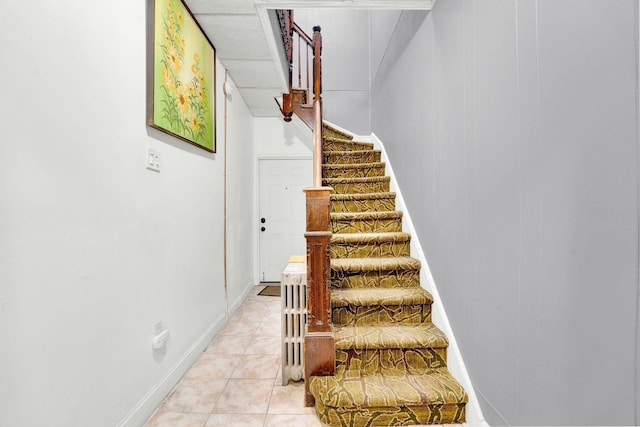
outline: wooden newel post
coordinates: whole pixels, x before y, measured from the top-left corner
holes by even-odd
[[[333,375],[335,370],[335,343],[330,316],[330,303],[328,286],[329,282],[330,264],[328,248],[332,234],[330,230],[329,216],[330,200],[329,196],[332,190],[329,186],[304,190],[306,194],[307,224],[307,231],[305,235],[307,243],[307,313],[308,317],[304,342],[305,394],[305,406],[312,406],[315,402],[308,388],[308,378],[313,375]]]

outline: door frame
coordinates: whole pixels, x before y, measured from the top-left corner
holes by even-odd
[[[271,156],[267,155],[255,156],[254,173],[254,186],[255,190],[254,203],[254,211],[253,213],[255,229],[255,258],[254,269],[256,280],[257,278],[256,285],[260,285],[261,281],[260,270],[260,235],[258,226],[260,219],[259,211],[260,205],[260,160],[309,160],[313,161],[313,156],[309,155],[286,156],[280,155]]]

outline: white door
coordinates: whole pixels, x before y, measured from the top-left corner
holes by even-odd
[[[291,255],[306,255],[306,242],[304,236],[306,221],[305,195],[302,189],[311,187],[312,181],[312,159],[259,159],[259,268],[259,277],[261,281],[281,281],[281,271],[286,267],[288,259]]]

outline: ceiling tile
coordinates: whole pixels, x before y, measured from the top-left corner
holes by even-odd
[[[249,88],[239,88],[240,93],[247,104],[252,108],[265,108],[269,109],[273,108],[277,110],[278,106],[275,100],[276,96],[281,98],[282,94],[278,88],[267,88],[263,89]]]
[[[256,14],[256,10],[254,4],[254,0],[185,0],[190,9],[194,14],[205,13],[228,14]]]
[[[196,15],[196,18],[216,48],[217,55],[222,59],[245,59],[264,60],[271,59],[271,54],[266,41],[264,33],[257,15]]]
[[[238,87],[260,88],[278,88],[280,80],[278,79],[273,61],[269,60],[240,60],[226,59],[221,61]]]

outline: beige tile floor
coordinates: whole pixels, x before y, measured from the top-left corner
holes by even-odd
[[[144,427],[276,427],[323,427],[312,409],[303,406],[304,383],[290,382],[288,386],[283,386],[280,373],[281,361],[280,298],[257,295],[263,286],[256,286],[222,331],[217,334],[200,357],[188,371],[146,423]]]
[[[227,324],[213,339],[204,352],[165,399],[143,427],[324,427],[315,414],[313,408],[303,407],[304,383],[291,381],[287,386],[282,386],[281,373],[280,298],[257,295],[264,287],[256,286]]]

